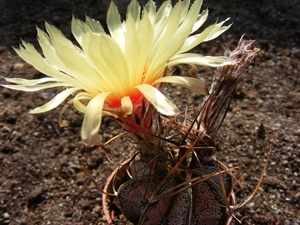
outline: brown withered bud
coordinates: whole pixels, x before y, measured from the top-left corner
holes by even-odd
[[[244,79],[247,68],[259,51],[259,49],[254,46],[254,40],[244,40],[242,36],[236,48],[232,51],[226,50],[225,55],[227,56],[234,60],[235,60],[235,64],[231,65],[222,66],[217,69],[214,75],[213,81],[208,95],[205,98],[198,118],[197,129],[198,129],[206,133],[213,141],[217,133],[220,128],[225,117],[232,98],[234,94],[239,83]]]

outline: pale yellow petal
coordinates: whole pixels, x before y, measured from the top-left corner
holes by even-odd
[[[93,99],[94,96],[86,92],[81,92],[77,93],[75,97],[73,99],[73,104],[75,108],[79,111],[83,113],[85,113],[87,105],[86,107],[86,104],[92,99]],[[83,102],[85,103],[82,103]]]
[[[179,113],[179,109],[158,90],[152,86],[147,84],[143,84],[136,86],[136,87],[152,105],[156,108],[158,112],[162,113],[162,114],[171,116],[175,115]]]
[[[51,38],[51,42],[55,50],[55,54],[61,62],[58,68],[61,72],[62,71],[77,80],[80,80],[81,84],[80,83],[81,88],[87,91],[97,93],[96,87],[101,86],[101,82],[97,79],[98,75],[95,72],[86,61],[85,57],[79,49],[69,40],[55,27],[46,23],[46,28]],[[58,62],[56,61],[52,63],[57,66]]]
[[[60,104],[69,96],[73,93],[79,90],[78,88],[71,88],[63,91],[56,95],[55,96],[54,98],[45,104],[32,110],[30,110],[30,113],[34,114],[39,113],[41,113],[49,111],[55,108]]]
[[[166,24],[164,28],[158,37],[154,44],[153,48],[153,52],[154,54],[149,56],[153,59],[152,60],[151,63],[149,67],[154,67],[163,60],[160,59],[165,57],[162,56],[168,52],[172,52],[176,51],[176,50],[168,48],[170,44],[170,39],[171,41],[178,28],[180,23],[181,17],[180,19],[181,11],[180,13],[181,8],[181,4],[182,3],[178,2],[173,9],[170,14]]]
[[[133,85],[134,87],[135,77],[136,73],[137,61],[139,61],[138,56],[138,34],[135,22],[130,13],[127,17],[126,24],[126,32],[124,36],[125,40],[124,53],[125,58],[127,62],[128,68],[127,85],[132,87]],[[142,62],[138,64],[142,64],[141,66],[144,66]],[[122,76],[124,77],[123,73]],[[123,84],[126,85],[126,83]]]
[[[90,30],[91,31],[95,33],[105,33],[105,31],[103,27],[100,23],[100,22],[90,18],[91,17],[86,16],[86,21],[85,21],[88,26],[89,26]],[[86,32],[88,32],[87,30]]]
[[[145,5],[143,13],[147,12],[149,16],[149,19],[152,21],[156,20],[155,19],[156,13],[156,6],[154,1],[153,0],[149,0],[147,4]]]
[[[100,88],[103,92],[110,91],[114,93],[118,93],[123,96],[126,95],[126,89],[128,89],[128,82],[127,76],[129,75],[127,62],[123,53],[117,43],[108,35],[103,35],[99,36],[95,35],[90,35],[90,40],[86,40],[86,42],[83,46],[86,54],[88,56],[93,67],[97,72],[103,79],[98,79],[98,82],[102,82]]]
[[[50,77],[43,77],[45,78],[36,79],[32,79],[28,80],[30,79],[16,78],[4,78],[6,81],[11,83],[23,85],[27,86],[39,84],[48,82],[52,82],[57,81],[54,78]]]
[[[84,37],[85,34],[91,33],[102,34],[102,33],[105,34],[104,28],[102,26],[99,22],[95,20],[90,18],[91,17],[86,16],[86,21],[84,22],[78,19],[76,19],[73,15],[71,26],[72,33],[79,44],[82,45],[82,41]]]
[[[164,64],[181,49],[185,41],[191,32],[194,24],[198,17],[198,13],[200,9],[200,0],[196,0],[187,13],[187,5],[188,1],[182,2],[178,2],[173,9],[171,13],[165,28],[164,33],[161,34],[161,38],[157,40],[158,45],[154,45],[154,49],[157,48],[150,65],[148,66],[154,71],[159,71],[162,64]],[[148,73],[145,79],[146,81],[151,80],[152,73]],[[182,10],[186,12],[186,13],[182,13]]]
[[[108,58],[106,52],[111,54],[107,48],[106,44],[104,43],[103,39],[110,39],[109,35],[101,35],[101,36],[94,34],[90,34],[84,38],[82,46],[86,56],[89,63],[93,68],[98,75],[93,79],[100,83],[97,87],[102,92],[107,92],[109,91],[114,92],[118,92],[118,88],[120,85],[120,81],[117,79],[115,74],[111,70],[110,61],[118,61],[119,56],[115,56],[118,58]],[[108,61],[105,60],[108,59]]]
[[[208,16],[208,10],[206,9],[207,10],[203,10],[201,14],[198,15],[198,18],[196,22],[194,23],[191,33],[193,33],[199,29],[204,23],[206,20]]]
[[[181,22],[185,19],[187,14],[189,10],[190,4],[190,0],[185,0],[181,2],[181,11],[180,9],[181,13],[181,17],[180,15],[181,18]],[[199,4],[199,0],[196,0],[195,3],[195,4]],[[199,7],[201,6],[200,4]]]
[[[125,114],[126,115],[130,115],[133,111],[133,105],[131,100],[129,96],[126,96],[121,99],[121,104],[122,110]]]
[[[52,77],[58,81],[61,81],[70,84],[74,86],[80,86],[81,82],[74,79],[68,76],[60,71],[52,65],[40,55],[33,45],[22,41],[22,45],[20,45],[20,49],[14,49],[20,57],[28,63],[32,65],[39,71],[51,77]]]
[[[121,45],[123,45],[123,33],[121,19],[119,12],[117,7],[113,1],[112,0],[108,10],[107,17],[107,26],[112,37]]]
[[[231,27],[231,24],[226,26],[223,26],[223,24],[229,20],[229,18],[221,22],[214,25],[212,25],[212,29],[209,33],[204,40],[204,42],[209,41],[214,39],[223,33]],[[204,33],[206,32],[205,30]],[[208,30],[209,32],[209,29]]]
[[[148,61],[149,61],[153,60],[149,57],[150,52],[152,51],[152,47],[154,39],[154,29],[148,16],[148,12],[144,12],[142,19],[139,24],[137,31],[137,44],[136,48],[137,54],[137,59],[135,67],[135,81],[134,85],[141,83],[144,78],[141,74],[150,72],[152,71],[148,71]]]
[[[136,23],[138,23],[138,22],[140,18],[140,6],[137,0],[132,0],[128,6],[127,11],[127,15],[126,20],[127,20],[129,15],[131,16]]]
[[[53,83],[39,84],[26,86],[24,85],[0,85],[11,89],[17,90],[29,92],[33,92],[46,89],[57,87],[64,87],[71,86],[64,83],[58,82]]]
[[[41,30],[42,29],[37,28],[38,41],[41,48],[45,57],[50,64],[59,70],[62,70],[63,67],[65,67],[64,63],[61,61],[56,53],[56,51],[52,44],[52,41],[48,34]]]
[[[225,56],[202,56],[198,54],[192,53],[185,53],[183,54],[177,55],[173,57],[167,65],[170,67],[171,66],[181,64],[188,64],[195,65],[208,66],[215,67],[227,65],[231,65],[235,63],[235,61]]]
[[[97,95],[88,103],[84,117],[81,133],[81,137],[83,142],[89,146],[95,145],[98,140],[99,142],[99,137],[98,132],[101,124],[103,107],[106,97],[110,94],[108,93],[100,93]]]
[[[160,78],[154,82],[154,84],[162,82],[167,83],[179,84],[180,85],[191,90],[191,91],[195,92],[199,94],[205,95],[207,94],[207,90],[206,86],[204,82],[197,78],[188,77],[174,76],[167,76],[169,77],[164,77]]]
[[[183,46],[179,52],[179,53],[186,52],[200,44],[200,43],[208,41],[213,39],[217,37],[223,33],[228,29],[229,29],[231,25],[225,26],[222,25],[228,20],[228,19],[216,24],[214,24],[208,27],[202,32],[198,34],[190,36],[190,37],[186,39]]]
[[[172,5],[170,0],[166,0],[168,1],[164,1],[157,11],[155,17],[155,19],[154,24],[158,27],[163,25],[168,19],[170,12],[171,14],[172,9]]]
[[[71,25],[71,29],[72,33],[76,40],[80,45],[82,45],[83,35],[84,34],[88,32],[88,28],[87,24],[82,21],[78,19],[76,19],[73,15]]]

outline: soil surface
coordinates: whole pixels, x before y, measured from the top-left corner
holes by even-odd
[[[283,1],[277,0],[255,0],[249,1],[229,0],[225,1],[215,0],[205,0],[204,7],[210,10],[209,21],[222,20],[230,16],[233,26],[222,37],[197,47],[195,51],[208,55],[221,55],[227,46],[234,46],[242,35],[246,33],[245,39],[256,39],[256,44],[261,50],[249,69],[247,77],[234,97],[226,118],[216,141],[218,150],[215,156],[228,167],[243,166],[236,175],[240,185],[235,187],[237,202],[241,201],[242,187],[247,198],[255,188],[266,160],[271,141],[274,141],[272,153],[262,184],[251,201],[244,207],[235,212],[236,217],[244,224],[278,224],[293,225],[300,224],[300,107],[300,5],[298,0]],[[80,143],[80,129],[83,116],[74,110],[69,110],[64,117],[70,124],[70,128],[59,128],[58,118],[61,107],[45,114],[31,115],[28,111],[46,102],[55,95],[55,89],[34,93],[26,93],[0,88],[0,224],[22,225],[45,224],[105,224],[101,202],[101,194],[95,187],[83,169],[83,164],[102,188],[107,177],[116,165],[127,158],[130,152],[122,142],[115,142],[111,147],[112,154],[107,156],[104,151],[96,149],[84,149]],[[0,0],[0,84],[6,83],[2,77],[38,78],[44,76],[20,59],[11,47],[18,47],[20,38],[37,46],[35,26],[43,27],[44,21],[54,24],[68,37],[72,38],[70,32],[70,22],[73,15],[82,19],[86,15],[101,21],[106,17],[107,1],[96,0],[54,1],[30,0]],[[174,85],[167,90],[171,98],[183,111],[186,105],[199,104],[202,99]],[[121,131],[105,118],[102,125],[103,140],[107,140]],[[200,76],[209,84],[214,70],[201,67],[198,71]]]

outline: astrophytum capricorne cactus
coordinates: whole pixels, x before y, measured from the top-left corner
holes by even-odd
[[[253,45],[253,41],[246,41],[241,39],[235,51],[225,53],[236,61],[235,65],[217,68],[209,94],[205,98],[198,115],[195,120],[186,120],[182,123],[175,119],[161,118],[161,123],[178,130],[181,136],[171,139],[161,138],[162,142],[169,141],[171,145],[157,146],[159,154],[149,161],[143,160],[143,154],[136,155],[117,168],[108,180],[104,192],[110,192],[114,191],[117,204],[124,216],[130,221],[136,224],[163,224],[167,225],[178,224],[185,224],[189,225],[198,224],[229,224],[233,216],[232,207],[233,202],[231,171],[212,157],[215,151],[214,139],[222,123],[233,95],[239,82],[243,79],[246,69],[258,51]],[[105,193],[103,197],[105,210],[108,221],[112,223],[112,199]]]

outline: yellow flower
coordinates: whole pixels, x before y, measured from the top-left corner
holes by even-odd
[[[84,118],[81,135],[84,142],[89,145],[94,145],[98,138],[98,132],[101,122],[102,116],[125,117],[130,114],[145,101],[150,103],[161,113],[167,115],[175,115],[178,111],[177,107],[160,92],[163,82],[175,83],[205,95],[205,87],[199,79],[187,77],[171,76],[166,73],[166,69],[171,66],[183,63],[210,66],[221,66],[233,63],[225,56],[218,57],[206,56],[186,52],[201,43],[215,38],[230,27],[224,25],[225,21],[211,25],[201,33],[194,34],[205,21],[209,12],[205,10],[199,15],[202,0],[197,0],[191,5],[189,0],[180,1],[173,7],[169,0],[164,2],[160,8],[156,9],[155,3],[151,0],[147,4],[142,11],[137,0],[132,0],[128,7],[126,20],[122,23],[116,5],[112,2],[109,8],[107,16],[108,35],[99,22],[87,17],[85,22],[72,18],[72,33],[81,47],[76,46],[69,40],[55,27],[46,23],[47,33],[37,28],[39,44],[43,52],[43,56],[30,44],[23,41],[19,49],[15,49],[19,56],[48,77],[31,80],[17,78],[5,78],[15,85],[2,85],[8,88],[25,91],[37,91],[49,88],[63,88],[54,98],[47,103],[30,111],[30,113],[42,113],[52,110],[71,96],[70,100],[64,105],[60,117],[69,105],[73,105],[78,110],[84,114]],[[60,124],[64,124],[60,118]]]

